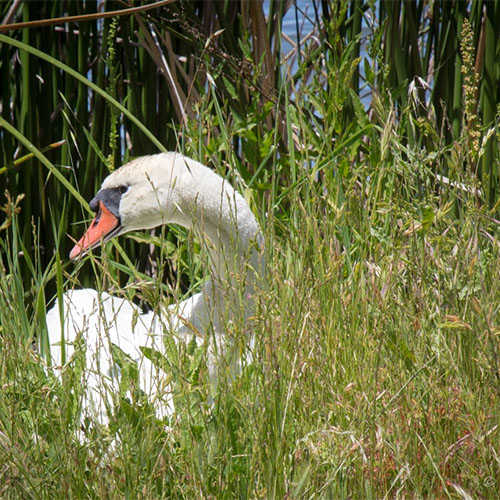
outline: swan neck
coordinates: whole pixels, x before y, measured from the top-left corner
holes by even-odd
[[[222,282],[228,279],[228,275],[244,267],[244,261],[251,258],[253,242],[260,243],[260,230],[256,220],[244,199],[227,182],[211,172],[217,184],[212,183],[208,185],[201,183],[194,183],[181,191],[193,196],[184,199],[184,205],[183,214],[189,214],[189,219],[185,216],[181,224],[189,229],[193,230],[201,244],[208,250],[210,261],[210,268],[212,279],[216,282]]]

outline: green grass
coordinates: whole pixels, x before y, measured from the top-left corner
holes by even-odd
[[[33,265],[31,285],[24,289],[16,269],[19,253],[16,221],[4,232],[3,253],[8,259],[1,269],[0,310],[2,353],[0,360],[0,481],[2,498],[468,498],[494,498],[499,496],[499,308],[500,304],[498,222],[462,193],[458,217],[432,187],[422,187],[422,200],[401,195],[417,188],[418,175],[398,172],[395,166],[404,167],[397,145],[391,147],[394,157],[385,179],[344,182],[343,202],[338,199],[339,179],[332,175],[320,185],[304,170],[297,187],[283,197],[290,214],[263,219],[268,258],[268,288],[259,295],[253,331],[256,339],[255,360],[231,383],[222,366],[219,386],[210,405],[210,386],[191,348],[181,346],[174,375],[177,416],[169,428],[152,416],[145,405],[123,403],[108,429],[78,418],[79,375],[57,378],[31,346],[43,327],[35,301],[47,278]],[[113,266],[105,259],[97,264],[104,288],[113,278]],[[390,178],[399,194],[388,201],[377,186]]]
[[[157,70],[155,59],[147,59],[143,49],[117,45],[128,65],[92,44],[92,59],[100,62],[91,88],[100,94],[89,120],[87,88],[70,91],[88,72],[83,52],[76,71],[51,60],[45,47],[43,71],[63,69],[69,79],[59,131],[71,144],[50,152],[33,141],[37,124],[29,110],[46,105],[40,116],[51,116],[61,92],[57,84],[52,87],[54,102],[42,98],[28,107],[29,79],[24,81],[22,119],[31,127],[9,124],[9,115],[2,119],[6,187],[13,193],[26,192],[25,203],[8,198],[0,236],[0,498],[52,499],[56,498],[357,499],[500,499],[500,227],[492,156],[498,158],[498,125],[491,124],[491,109],[482,112],[482,123],[464,115],[462,101],[475,104],[478,83],[462,85],[460,71],[446,49],[440,55],[454,68],[435,63],[433,104],[415,104],[406,92],[414,73],[403,65],[405,54],[412,54],[412,65],[430,64],[431,55],[418,62],[411,28],[416,13],[423,24],[425,11],[411,12],[414,4],[381,3],[381,10],[389,10],[389,26],[399,25],[410,42],[401,53],[397,36],[381,22],[372,28],[369,65],[365,59],[366,86],[373,92],[368,111],[360,100],[359,11],[348,2],[331,5],[332,15],[317,32],[320,45],[302,44],[304,54],[294,77],[276,67],[271,98],[261,92],[271,74],[258,70],[259,57],[228,28],[217,36],[227,44],[213,54],[199,51],[193,81],[193,113],[180,128],[159,125],[154,99],[165,94],[148,75]],[[171,422],[157,420],[143,397],[130,401],[117,395],[114,415],[107,427],[80,415],[84,378],[81,356],[72,358],[63,372],[49,365],[45,312],[67,289],[90,285],[159,310],[199,283],[204,274],[202,246],[179,227],[119,239],[76,267],[65,255],[71,244],[66,233],[78,234],[82,226],[72,226],[87,217],[83,207],[107,170],[106,155],[133,154],[126,146],[106,144],[115,119],[105,102],[120,112],[134,113],[144,124],[123,122],[136,151],[148,151],[157,129],[165,142],[223,174],[245,196],[261,223],[266,243],[266,287],[257,294],[252,330],[255,340],[253,360],[233,378],[221,361],[217,390],[210,385],[202,351],[189,344],[167,350],[165,376],[172,381],[177,412]],[[460,45],[437,16],[433,25],[440,45],[453,44],[457,60],[476,54],[472,43]],[[129,71],[131,80],[139,76],[121,102],[103,76]],[[28,164],[10,164],[19,141],[36,157]],[[27,75],[27,53],[47,38],[25,44],[0,37],[6,47],[21,47]],[[219,60],[233,46],[238,47],[231,72]],[[134,32],[136,19],[122,18],[120,37]],[[434,14],[467,7],[443,3],[433,5]],[[485,23],[486,58],[490,58],[494,39]],[[442,120],[441,99],[453,110],[448,122]],[[246,334],[235,326],[230,334],[244,345]],[[475,3],[473,26],[481,26],[480,3]],[[157,55],[175,56],[164,39]],[[2,68],[10,68],[12,53],[4,49]],[[43,218],[33,193],[43,190]],[[451,99],[439,79],[454,81]],[[208,68],[216,86],[203,81]],[[252,68],[242,82],[240,67]],[[76,95],[77,107],[72,110],[69,95]],[[354,22],[344,18],[350,5]],[[134,384],[132,369],[124,382]],[[168,22],[167,14],[151,21]],[[81,22],[81,33],[92,25]],[[479,96],[490,107],[486,92]],[[51,134],[41,144],[55,142]],[[184,88],[179,76],[175,88]]]

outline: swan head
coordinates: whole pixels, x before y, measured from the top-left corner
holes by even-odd
[[[101,188],[89,204],[90,208],[97,214],[86,232],[73,248],[70,254],[71,259],[77,259],[102,243],[118,235],[135,230],[147,230],[169,222],[178,222],[180,214],[178,191],[176,187],[178,176],[173,167],[175,163],[175,154],[161,154],[153,156],[138,158],[124,165],[112,173],[103,181]]]

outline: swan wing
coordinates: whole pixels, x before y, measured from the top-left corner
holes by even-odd
[[[153,406],[158,418],[170,417],[174,410],[170,388],[164,373],[143,354],[144,346],[164,353],[162,335],[156,333],[160,326],[158,319],[152,314],[142,314],[137,306],[125,299],[88,289],[67,291],[63,297],[63,317],[62,322],[57,302],[48,313],[46,317],[53,364],[64,369],[61,365],[63,358],[62,353],[64,348],[66,361],[75,356],[75,351],[82,347],[85,351],[85,385],[82,409],[98,419],[102,423],[106,425],[108,412],[116,402],[116,395],[120,394],[121,371],[119,359],[124,357],[137,365],[140,389],[148,396],[148,400]],[[79,342],[80,337],[85,339],[84,343]]]

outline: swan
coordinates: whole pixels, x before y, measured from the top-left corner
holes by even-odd
[[[174,409],[171,391],[166,375],[143,353],[148,347],[165,354],[165,335],[179,342],[195,338],[198,344],[208,339],[207,361],[210,379],[216,384],[216,364],[219,354],[228,352],[229,341],[224,334],[224,328],[232,321],[244,325],[252,314],[254,294],[259,286],[263,270],[263,237],[258,223],[246,201],[228,182],[206,166],[179,153],[171,152],[136,158],[107,176],[89,206],[97,214],[88,229],[71,251],[70,258],[75,261],[110,239],[133,230],[148,230],[164,224],[175,223],[192,230],[205,247],[209,256],[209,277],[200,292],[177,304],[170,305],[159,313],[151,312],[143,314],[139,307],[125,299],[88,289],[70,290],[65,293],[61,304],[56,302],[46,316],[52,364],[61,372],[69,369],[69,363],[83,348],[86,366],[83,372],[85,379],[81,413],[97,418],[100,423],[106,424],[119,395],[123,393],[120,374],[124,364],[116,360],[123,355],[137,364],[140,387],[159,418],[171,417]]]

